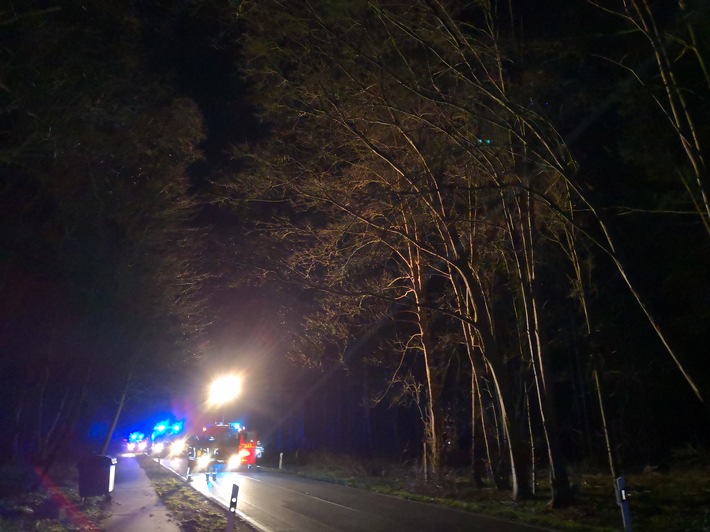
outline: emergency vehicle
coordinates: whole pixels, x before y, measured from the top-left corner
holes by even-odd
[[[211,477],[216,480],[217,471],[235,471],[244,467],[251,469],[256,469],[257,448],[258,444],[256,431],[247,430],[236,423],[227,424],[216,423],[203,428],[202,433],[190,436],[187,440],[187,467],[186,477],[189,482],[195,472],[204,472],[207,480]]]
[[[144,433],[139,431],[132,431],[125,440],[126,442],[126,451],[132,453],[138,453],[147,452],[149,449],[149,442]]]
[[[180,421],[176,421],[168,419],[157,423],[154,427],[151,437],[151,455],[160,458],[169,457],[180,453],[184,447],[184,442],[180,439],[184,424],[184,420]]]

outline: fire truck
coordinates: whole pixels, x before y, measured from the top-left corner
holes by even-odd
[[[256,463],[258,442],[256,432],[247,430],[236,423],[226,424],[220,422],[203,428],[201,433],[190,436],[187,440],[187,466],[186,479],[190,482],[194,473],[204,472],[207,480],[216,480],[217,471],[235,471],[245,467],[249,469],[256,469]]]
[[[166,420],[157,423],[154,427],[151,437],[151,455],[159,459],[176,455],[183,450],[184,443],[181,439],[181,434],[184,427],[184,421]]]

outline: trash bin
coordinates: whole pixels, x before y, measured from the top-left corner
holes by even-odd
[[[85,458],[79,462],[79,491],[80,497],[101,496],[103,495],[107,496],[114,490],[115,470],[117,462],[115,457],[96,455]]]

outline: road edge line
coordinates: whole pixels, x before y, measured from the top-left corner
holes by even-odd
[[[272,530],[264,526],[237,509],[236,509],[234,513],[260,532],[273,532]],[[192,489],[201,495],[229,512],[229,506],[224,503],[217,498],[209,494],[206,494],[194,488]],[[170,471],[179,478],[187,483],[187,479],[179,473],[164,463],[160,460],[154,458],[150,458],[157,464]],[[191,483],[189,487],[192,487]]]

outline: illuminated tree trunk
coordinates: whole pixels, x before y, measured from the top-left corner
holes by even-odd
[[[472,372],[478,365],[474,357],[480,357],[482,365],[486,367],[493,389],[493,394],[496,407],[496,414],[499,418],[499,427],[496,431],[503,446],[501,456],[508,458],[505,462],[509,467],[510,486],[513,500],[525,499],[530,495],[526,462],[524,458],[524,445],[519,436],[519,420],[514,417],[510,408],[511,394],[504,388],[501,380],[506,373],[492,330],[492,325],[484,319],[484,315],[490,317],[483,297],[481,288],[467,261],[461,260],[455,262],[457,268],[452,268],[452,278],[456,278],[461,286],[454,291],[465,299],[458,303],[459,308],[467,309],[463,326],[469,330],[464,334],[469,344]],[[501,475],[494,475],[499,488],[505,488]],[[471,423],[476,424],[473,418]],[[472,389],[472,394],[477,392]]]
[[[413,312],[417,323],[419,340],[418,344],[422,354],[424,364],[426,395],[426,406],[424,420],[427,463],[435,478],[439,474],[441,463],[441,442],[439,400],[441,394],[443,374],[441,368],[437,367],[434,345],[427,307],[427,278],[424,260],[420,249],[416,246],[409,244],[407,248],[407,263],[410,269],[413,305]],[[402,219],[407,232],[412,235],[414,241],[418,240],[418,233],[416,221],[405,214]]]
[[[537,292],[535,253],[534,203],[529,192],[523,196],[516,196],[515,201],[516,213],[512,212],[503,197],[503,209],[506,215],[513,258],[520,288],[519,293],[523,314],[526,337],[535,383],[539,412],[547,446],[552,490],[551,506],[555,507],[567,505],[571,502],[571,490],[564,460],[561,454],[558,432],[559,428],[556,413],[554,386],[550,379],[546,356],[543,352]]]

